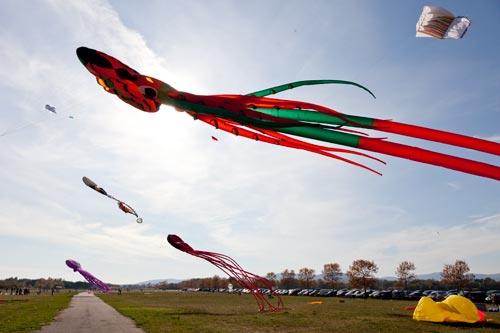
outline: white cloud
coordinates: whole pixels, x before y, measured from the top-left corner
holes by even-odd
[[[482,138],[482,139],[495,142],[500,142],[500,135],[492,135],[494,136],[488,137]]]
[[[135,221],[129,216],[120,216],[122,226],[115,223],[111,226],[104,224],[104,221],[86,223],[87,219],[66,207],[62,207],[56,203],[42,199],[39,207],[28,206],[2,199],[0,203],[4,209],[0,219],[2,227],[0,233],[1,237],[14,237],[31,241],[46,241],[58,247],[62,245],[71,246],[76,245],[96,254],[110,254],[117,257],[126,256],[155,256],[166,257],[166,250],[161,248],[165,243],[163,237],[152,233],[149,227],[125,222]]]

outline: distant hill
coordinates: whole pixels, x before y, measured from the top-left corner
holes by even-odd
[[[484,279],[488,277],[496,281],[500,281],[500,273],[496,273],[498,274],[474,274],[476,279]]]
[[[162,282],[169,283],[177,283],[185,280],[181,279],[175,279],[169,278],[167,279],[157,279],[149,280],[141,282],[136,283],[136,285],[144,285],[153,284],[151,285],[162,283]]]

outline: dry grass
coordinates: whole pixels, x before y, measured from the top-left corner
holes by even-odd
[[[64,292],[62,293],[55,293],[52,297],[49,293],[38,295],[35,294],[18,296],[16,295],[0,295],[0,332],[29,332],[38,329],[42,326],[51,322],[59,311],[67,307],[72,297],[76,293],[72,292]]]
[[[236,295],[212,293],[155,292],[151,293],[125,293],[121,295],[98,295],[105,301],[126,316],[132,318],[136,324],[147,332],[317,332],[472,332],[500,332],[500,315],[496,313],[489,313],[490,322],[482,324],[458,324],[419,322],[412,319],[412,311],[405,311],[406,306],[416,305],[416,301],[357,299],[320,298],[293,296],[283,297],[287,310],[279,313],[258,313],[256,304],[251,295]],[[321,305],[310,305],[309,301],[323,301]]]

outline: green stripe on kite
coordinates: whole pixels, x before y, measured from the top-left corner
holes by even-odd
[[[302,81],[293,82],[273,87],[247,94],[247,96],[254,96],[261,97],[266,96],[288,90],[298,87],[306,85],[334,84],[338,84],[353,85],[362,89],[366,91],[371,94],[375,98],[376,98],[374,94],[367,88],[361,85],[354,82],[341,80],[306,80]]]
[[[355,127],[361,127],[370,128],[373,126],[374,118],[365,117],[341,114],[342,117],[352,122],[353,123],[347,123],[343,120],[335,116],[313,111],[294,109],[259,108],[253,108],[252,110],[280,118],[301,121],[329,124],[344,126],[345,125]]]
[[[279,129],[281,132],[302,137],[304,137],[321,141],[326,142],[334,143],[357,148],[359,144],[360,136],[336,131],[331,131],[324,129],[320,128],[304,127],[285,127]]]

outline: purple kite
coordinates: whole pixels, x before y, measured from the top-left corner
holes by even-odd
[[[104,189],[100,187],[94,182],[88,178],[84,176],[82,179],[85,184],[86,185],[96,191],[106,196],[111,199],[116,201],[118,204],[119,209],[126,213],[128,213],[136,216],[137,218],[136,222],[141,224],[143,220],[138,215],[134,209],[125,203],[108,194]]]
[[[273,312],[284,310],[283,302],[280,296],[273,287],[270,281],[257,275],[246,271],[235,261],[231,258],[225,255],[217,253],[195,250],[188,244],[183,241],[179,236],[171,234],[167,238],[168,242],[174,247],[193,256],[201,258],[211,263],[220,269],[230,277],[238,282],[240,286],[249,290],[250,290],[256,301],[260,312],[268,311]],[[269,290],[271,295],[277,298],[277,305],[275,306],[265,297],[258,285],[263,286]]]
[[[80,263],[77,262],[71,259],[67,259],[65,264],[76,272],[77,271],[94,287],[105,293],[111,292],[112,290],[106,284],[95,277],[90,273],[82,269]]]

